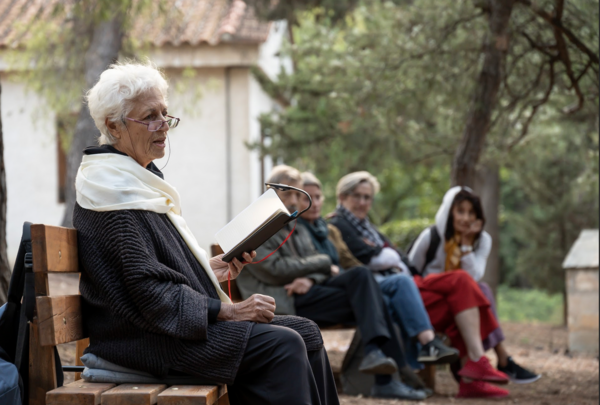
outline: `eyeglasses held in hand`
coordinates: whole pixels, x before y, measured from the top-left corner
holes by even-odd
[[[168,120],[159,120],[147,122],[137,120],[132,118],[124,117],[124,119],[145,125],[148,127],[148,132],[155,132],[160,130],[164,127],[165,123],[168,125],[168,129],[176,128],[179,124],[180,120],[181,119],[168,115],[167,114]]]

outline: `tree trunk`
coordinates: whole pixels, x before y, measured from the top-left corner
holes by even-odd
[[[93,87],[99,78],[100,74],[111,64],[116,62],[122,44],[124,15],[118,14],[109,20],[99,23],[94,29],[91,44],[85,56],[85,76],[87,89]],[[79,113],[74,135],[69,150],[67,158],[67,178],[65,190],[66,209],[63,221],[63,226],[72,227],[72,215],[76,200],[75,179],[83,154],[83,148],[97,143],[97,139],[100,134],[91,116],[87,105],[83,105]]]
[[[6,229],[7,197],[6,179],[4,159],[4,150],[2,126],[1,116],[0,118],[0,305],[3,305],[7,300],[7,293],[11,275],[11,271],[8,260],[7,251]],[[1,85],[0,87],[0,96],[1,94]]]
[[[499,213],[500,191],[499,169],[496,164],[490,164],[488,165],[481,165],[478,170],[474,189],[480,197],[486,220],[485,229],[491,236],[493,242],[491,251],[487,261],[485,274],[482,280],[490,286],[495,297],[499,280]]]
[[[473,187],[476,179],[476,170],[479,159],[482,152],[486,136],[490,129],[492,113],[497,103],[497,93],[502,81],[503,65],[508,47],[508,28],[512,9],[514,4],[514,0],[490,0],[489,31],[484,46],[484,59],[482,68],[477,81],[461,143],[458,147],[454,158],[451,179],[452,185],[463,185]]]

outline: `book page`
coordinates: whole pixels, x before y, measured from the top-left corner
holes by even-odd
[[[273,189],[268,189],[266,192],[234,218],[215,235],[217,241],[225,253],[227,253],[252,234],[260,227],[279,212],[283,212],[289,215],[291,215]]]

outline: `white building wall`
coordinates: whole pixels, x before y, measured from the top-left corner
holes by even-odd
[[[0,78],[2,89],[1,103],[2,125],[5,149],[4,153],[7,189],[7,242],[9,259],[11,267],[17,252],[22,232],[22,226],[25,221],[55,225],[61,224],[65,205],[58,202],[57,134],[54,115],[47,107],[39,96],[33,92],[27,91],[24,84],[12,81],[9,76],[2,74]]]

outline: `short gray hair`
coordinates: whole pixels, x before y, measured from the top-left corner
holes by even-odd
[[[322,189],[322,185],[321,183],[315,175],[310,172],[304,172],[301,174],[302,178],[303,186],[316,186],[320,189]]]
[[[365,182],[371,185],[373,190],[374,195],[378,193],[380,189],[380,185],[376,178],[367,171],[361,171],[357,172],[354,172],[344,176],[338,182],[336,189],[336,195],[338,199],[342,196],[348,195],[353,192],[358,185]]]
[[[163,96],[166,102],[167,98],[168,84],[162,73],[150,62],[144,64],[128,62],[113,64],[100,75],[100,80],[86,93],[86,100],[92,117],[101,134],[99,144],[112,144],[116,141],[110,132],[105,122],[107,118],[112,122],[121,122],[124,117],[130,113],[134,106],[136,99],[151,89],[157,89]]]
[[[300,183],[302,182],[302,178],[300,172],[296,169],[290,166],[284,165],[278,165],[273,168],[271,172],[267,182],[272,183],[287,184],[291,182]]]

